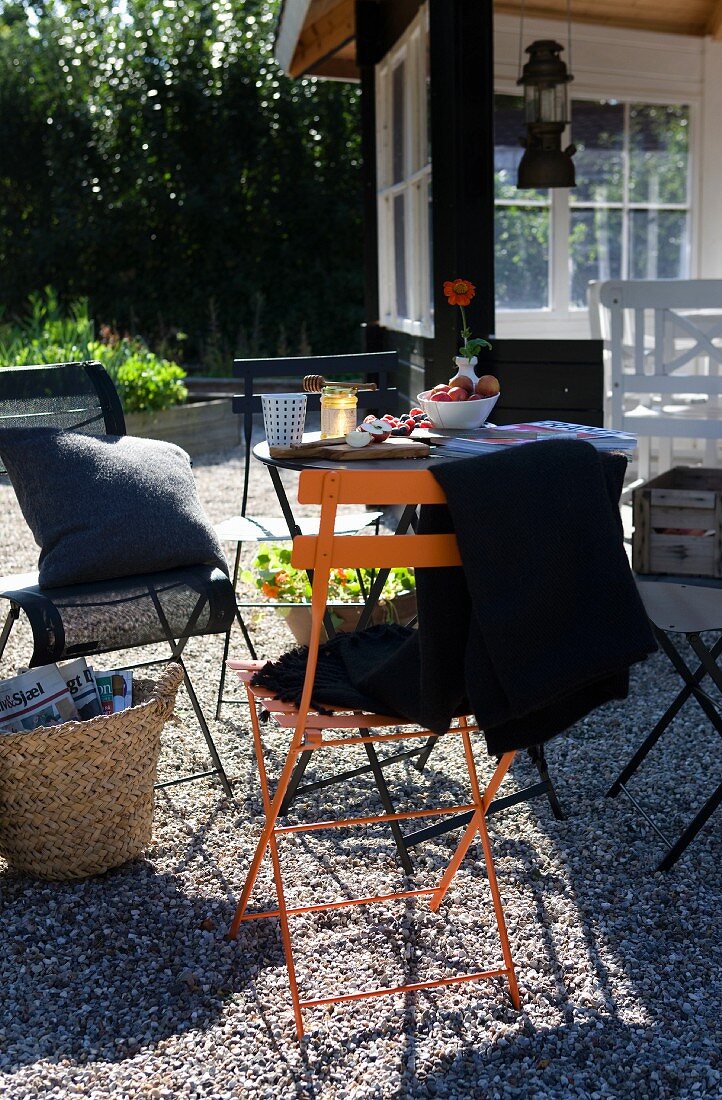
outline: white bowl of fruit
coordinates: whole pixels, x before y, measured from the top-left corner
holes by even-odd
[[[474,382],[465,375],[458,375],[447,384],[441,384],[417,395],[418,403],[434,426],[444,429],[474,429],[484,424],[497,402],[500,395],[499,381],[492,375],[483,376]]]

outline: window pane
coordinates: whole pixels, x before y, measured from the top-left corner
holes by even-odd
[[[630,212],[629,232],[630,278],[643,279],[670,278],[684,278],[688,277],[687,264],[687,213],[679,211],[634,210]]]
[[[404,178],[405,121],[404,108],[405,62],[401,61],[393,71],[392,82],[392,161],[393,183],[401,182]]]
[[[570,217],[570,304],[572,308],[587,308],[587,285],[590,280],[607,280],[621,277],[622,211],[605,208],[588,210],[572,210]]]
[[[433,262],[433,209],[432,180],[429,178],[427,186],[427,221],[428,243],[428,268],[429,280],[428,287],[429,317],[433,320],[434,314],[434,285]]]
[[[496,95],[495,100],[494,123],[495,139],[495,198],[548,202],[548,190],[540,191],[528,189],[518,192],[516,185],[518,164],[524,151],[519,140],[525,133],[523,96]]]
[[[547,308],[549,303],[549,208],[514,206],[500,206],[495,209],[495,270],[497,307],[501,309],[532,309]]]
[[[572,105],[572,139],[577,148],[575,159],[577,187],[570,191],[571,202],[620,202],[623,197],[623,158],[624,106],[616,103],[573,100]]]
[[[689,110],[686,106],[663,105],[631,105],[630,110],[630,201],[635,202],[664,203],[685,203],[687,194],[688,134]]]
[[[431,89],[430,66],[430,39],[428,33],[425,35],[424,60],[425,98],[426,120],[426,129],[427,143],[425,164],[430,164],[432,160],[431,135]]]
[[[404,194],[394,196],[394,254],[396,298],[396,315],[400,318],[407,318],[407,293],[405,255],[405,207]]]

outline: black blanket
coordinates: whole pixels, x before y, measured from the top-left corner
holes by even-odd
[[[474,713],[493,754],[541,742],[565,729],[601,703],[627,695],[629,665],[646,657],[656,646],[624,552],[618,505],[626,463],[624,456],[599,453],[587,443],[555,440],[511,448],[504,452],[439,464],[432,471],[446,493],[448,507],[422,508],[420,533],[455,530],[464,567],[417,571],[419,630],[384,635],[350,636],[333,644],[334,670],[319,661],[319,678],[340,704],[354,706],[344,697],[342,679],[377,708],[442,733],[455,713]],[[260,682],[279,690],[284,698],[300,699],[299,679],[276,675],[268,665]]]

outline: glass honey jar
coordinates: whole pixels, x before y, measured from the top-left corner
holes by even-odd
[[[321,393],[321,438],[329,438],[342,437],[356,428],[358,400],[355,387],[340,384],[323,386]]]

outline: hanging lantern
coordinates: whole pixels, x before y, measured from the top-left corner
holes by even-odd
[[[573,79],[560,55],[564,47],[552,40],[537,40],[525,49],[529,57],[516,84],[523,86],[526,130],[526,136],[521,140],[525,150],[518,168],[517,188],[537,189],[575,186],[575,170],[572,158],[576,150],[572,144],[562,151],[561,144],[562,134],[569,121],[567,85]]]

